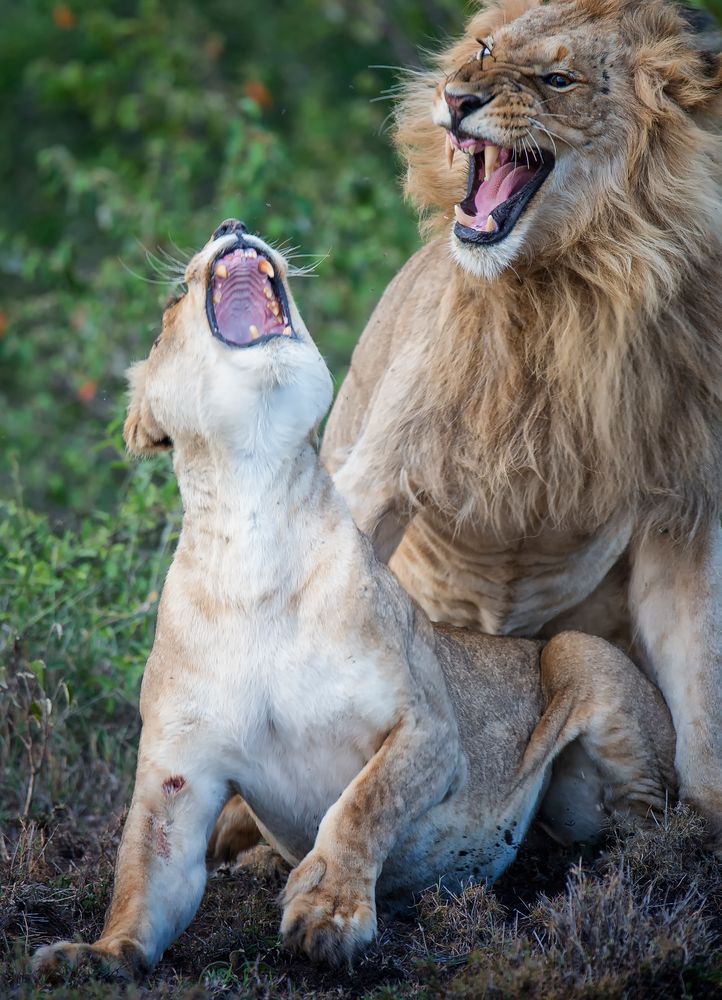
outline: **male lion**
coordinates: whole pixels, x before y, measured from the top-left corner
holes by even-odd
[[[188,266],[188,293],[166,311],[161,335],[147,360],[132,370],[133,391],[124,433],[130,450],[147,453],[172,446],[184,509],[182,532],[161,599],[156,637],[144,677],[141,698],[143,725],[134,795],[119,851],[113,899],[102,936],[94,945],[60,943],[38,951],[34,970],[54,976],[83,956],[101,958],[127,973],[147,969],[192,919],[205,887],[205,850],[212,827],[230,792],[241,791],[266,838],[295,866],[285,889],[281,930],[288,943],[331,963],[352,957],[376,932],[376,885],[381,896],[410,895],[439,880],[452,890],[471,879],[496,878],[510,862],[538,806],[560,837],[595,833],[613,808],[645,816],[651,806],[662,810],[673,773],[674,730],[662,697],[620,650],[597,638],[568,632],[545,643],[434,628],[385,567],[378,562],[316,454],[315,429],[331,403],[331,378],[292,301],[281,256],[229,219]],[[578,741],[589,762],[584,786],[551,775],[552,760],[571,741]]]
[[[391,283],[361,339],[327,427],[322,455],[359,524],[432,619],[499,634],[551,636],[563,628],[580,628],[624,643],[663,691],[677,731],[676,765],[683,795],[708,818],[715,846],[722,848],[722,406],[722,267],[719,102],[722,68],[690,17],[663,0],[506,0],[473,15],[463,38],[440,57],[438,71],[411,81],[397,115],[397,141],[408,163],[407,188],[436,234]]]

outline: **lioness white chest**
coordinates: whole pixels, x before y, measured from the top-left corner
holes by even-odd
[[[184,652],[189,662],[163,683],[170,686],[161,703],[152,707],[173,731],[179,716],[197,720],[187,735],[215,767],[220,767],[231,787],[237,787],[274,837],[290,854],[302,856],[310,847],[323,814],[365,765],[396,721],[405,693],[405,679],[386,669],[363,649],[362,638],[338,620],[339,610],[331,607],[317,613],[305,608],[294,614],[273,607],[245,613],[229,608],[209,621],[182,589],[174,598],[174,623],[182,622]]]

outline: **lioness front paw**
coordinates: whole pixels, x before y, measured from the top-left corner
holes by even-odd
[[[322,962],[335,966],[351,961],[355,954],[371,943],[376,933],[375,880],[370,878],[359,878],[337,869],[332,869],[324,858],[312,853],[290,874],[282,899],[283,909],[281,931],[286,947],[304,952],[315,962]]]
[[[92,945],[80,943],[62,942],[41,947],[35,953],[32,960],[32,973],[34,977],[53,983],[58,983],[67,979],[72,972],[81,972],[92,978],[121,978],[126,980],[141,977],[148,969],[145,957],[139,946],[129,939],[118,939],[106,947],[100,942]]]

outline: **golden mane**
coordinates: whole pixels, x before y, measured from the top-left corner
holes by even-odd
[[[439,509],[501,525],[510,521],[524,531],[541,518],[586,529],[602,523],[621,509],[644,513],[648,527],[690,536],[702,521],[719,514],[722,491],[722,244],[719,221],[722,198],[722,147],[715,126],[722,72],[718,57],[704,51],[679,10],[663,0],[555,0],[570,25],[613,19],[632,66],[636,102],[616,111],[634,117],[634,141],[628,149],[626,181],[581,194],[573,223],[551,233],[543,261],[526,260],[491,283],[472,277],[451,262],[428,279],[440,282],[444,335],[429,346],[424,376],[411,378],[403,389],[414,396],[414,427],[391,428],[390,443],[408,469],[424,467],[423,486]],[[441,54],[433,71],[410,79],[396,117],[396,142],[408,165],[406,192],[419,208],[426,233],[448,229],[459,193],[459,175],[449,170],[444,153],[445,132],[431,123],[430,110],[436,87],[479,46],[477,39],[539,4],[528,0],[505,0],[472,16],[463,39]]]

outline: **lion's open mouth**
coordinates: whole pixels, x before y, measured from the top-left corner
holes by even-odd
[[[554,157],[546,151],[526,149],[522,152],[498,146],[485,140],[457,138],[453,133],[448,134],[450,160],[457,148],[469,155],[469,174],[467,195],[464,200],[455,206],[456,223],[455,234],[460,240],[485,245],[497,243],[509,235],[554,166]]]
[[[262,252],[246,244],[239,238],[237,245],[230,250],[225,250],[213,263],[208,284],[207,299],[207,314],[213,335],[230,346],[247,347],[263,343],[275,337],[295,337],[290,321],[288,304],[282,282],[277,278],[272,263]]]

